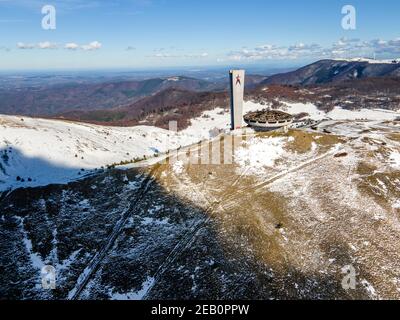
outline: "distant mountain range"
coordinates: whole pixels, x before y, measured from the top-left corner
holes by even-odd
[[[366,108],[378,108],[395,110],[399,106],[400,84],[400,63],[380,63],[364,61],[348,61],[322,60],[292,72],[274,75],[262,81],[260,77],[251,79],[250,85],[246,88],[246,99],[260,102],[275,107],[279,107],[282,100],[294,102],[313,103],[321,109],[328,111],[337,106],[353,109],[362,106]],[[74,110],[57,115],[62,118],[100,124],[121,126],[142,124],[153,125],[166,128],[170,120],[177,120],[180,128],[185,128],[189,123],[190,118],[200,115],[202,111],[220,107],[229,107],[229,98],[227,92],[197,92],[174,88],[170,88],[125,106],[103,110]]]
[[[321,85],[315,85],[306,87],[297,85],[262,85],[246,91],[246,100],[254,101],[266,106],[277,108],[283,107],[283,101],[297,103],[312,103],[325,112],[333,110],[336,106],[352,110],[359,108],[373,109],[377,108],[389,110],[398,110],[400,105],[400,78],[383,78],[371,78],[359,79]],[[168,128],[169,120],[177,121],[179,129],[185,129],[190,123],[190,119],[201,115],[203,111],[214,109],[218,107],[229,108],[229,97],[227,92],[194,92],[176,89],[168,89],[150,97],[144,98],[130,105],[114,109],[91,111],[72,111],[59,115],[58,118],[112,126],[132,126],[140,124]]]
[[[39,116],[53,116],[65,113],[71,112],[83,113],[95,110],[96,115],[102,110],[118,108],[124,106],[128,106],[143,98],[155,95],[165,90],[174,89],[195,92],[215,92],[227,90],[229,81],[209,81],[181,76],[176,76],[172,77],[148,79],[146,80],[109,81],[98,83],[82,83],[60,84],[54,86],[46,85],[13,89],[0,89],[0,114]],[[246,87],[253,88],[267,78],[265,76],[257,75],[247,75]]]
[[[363,60],[358,61],[350,60],[322,60],[291,72],[274,75],[268,78],[262,82],[263,85],[270,84],[293,85],[310,85],[340,82],[347,80],[361,79],[375,77],[400,77],[400,63],[386,63],[388,62],[382,63]]]
[[[118,107],[118,106],[130,104],[144,97],[153,95],[164,90],[171,88],[175,88],[194,91],[207,91],[224,89],[220,84],[192,78],[184,77],[172,77],[167,79],[158,78],[139,81],[125,81],[115,82],[111,81],[103,83],[85,84],[75,84],[52,86],[46,86],[39,88],[25,88],[17,90],[8,90],[0,91],[0,113],[37,116],[51,116],[71,110],[100,110]]]
[[[219,106],[224,106],[228,104],[228,94],[226,91],[216,92],[198,92],[174,88],[169,88],[151,96],[146,97],[129,105],[105,110],[75,110],[59,114],[57,118],[82,121],[86,122],[106,125],[127,126],[131,126],[139,124],[153,125],[164,128],[168,128],[168,124],[170,120],[178,121],[178,126],[181,130],[188,125],[191,118],[201,115],[202,111],[213,109]]]
[[[111,81],[91,83],[23,88],[12,90],[0,90],[0,113],[6,114],[36,116],[74,120],[106,125],[129,126],[140,124],[153,125],[166,128],[170,120],[177,120],[180,128],[186,127],[193,116],[198,116],[204,111],[219,107],[228,107],[229,103],[228,89],[229,85],[227,78],[222,81],[210,81],[183,76],[141,80]],[[246,99],[279,106],[279,101],[284,100],[315,103],[319,108],[328,110],[337,105],[355,109],[362,103],[363,107],[372,108],[377,107],[394,110],[399,103],[400,63],[388,61],[383,62],[366,60],[321,60],[294,71],[270,76],[246,75]]]

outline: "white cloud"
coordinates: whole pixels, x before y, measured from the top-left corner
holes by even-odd
[[[168,53],[157,53],[152,55],[151,55],[148,57],[159,58],[177,58],[180,56]]]
[[[19,42],[17,44],[17,48],[20,49],[58,49],[58,44],[47,41],[43,41],[45,42],[40,42],[36,44],[27,43]],[[65,44],[63,47],[68,50],[76,50],[80,49],[86,51],[98,50],[102,47],[101,43],[97,41],[93,41],[93,42],[84,45],[80,45],[74,42],[70,42]]]
[[[97,41],[94,41],[88,44],[80,45],[74,42],[67,43],[64,45],[64,49],[71,50],[76,50],[81,49],[85,51],[91,51],[100,49],[102,46],[102,44],[101,43]]]
[[[102,45],[101,43],[97,41],[94,41],[86,45],[82,45],[81,48],[86,51],[98,50],[99,49],[103,46]]]
[[[17,48],[20,49],[34,49],[36,47],[35,44],[27,44],[22,42],[18,42],[17,44]]]
[[[149,57],[156,58],[163,58],[161,59],[168,58],[178,58],[183,59],[181,58],[194,59],[200,59],[208,57],[210,55],[206,52],[193,54],[174,54],[163,52],[159,52],[154,54],[149,56]]]
[[[44,41],[46,42],[41,42],[38,44],[38,48],[43,49],[58,49],[57,44],[49,42],[50,41]]]
[[[64,47],[66,49],[71,50],[75,50],[79,49],[79,45],[75,43],[71,42],[72,43],[66,43]]]
[[[237,51],[233,51],[227,54],[228,59],[236,61],[249,60],[290,60],[311,58],[316,59],[320,58],[363,57],[378,55],[385,57],[397,58],[400,54],[400,38],[392,40],[375,39],[367,41],[363,41],[359,39],[355,39],[341,38],[330,46],[324,47],[318,44],[311,44],[299,43],[287,46],[279,46],[271,44],[264,45],[251,49],[243,48]]]

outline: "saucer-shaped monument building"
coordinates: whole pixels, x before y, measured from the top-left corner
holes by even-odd
[[[264,109],[263,110],[247,113],[244,117],[244,121],[250,126],[255,128],[264,129],[277,129],[285,127],[289,127],[293,122],[293,116],[289,114],[278,110]]]

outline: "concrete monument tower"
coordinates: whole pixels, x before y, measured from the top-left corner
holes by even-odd
[[[243,119],[243,102],[244,92],[245,70],[231,70],[230,73],[231,101],[231,107],[230,105],[231,113],[231,130],[239,129],[242,127]]]

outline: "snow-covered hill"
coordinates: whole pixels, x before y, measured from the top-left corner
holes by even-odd
[[[55,183],[64,183],[91,174],[109,165],[135,161],[150,157],[215,136],[222,130],[229,129],[229,115],[221,108],[206,113],[201,117],[193,120],[191,126],[184,131],[176,132],[148,126],[123,127],[110,127],[56,120],[0,115],[0,192],[11,188],[40,186]]]
[[[123,170],[110,170],[69,185],[46,186],[40,189],[22,189],[11,193],[0,202],[0,228],[3,241],[0,241],[0,265],[7,266],[0,278],[0,296],[9,299],[49,300],[84,299],[94,300],[121,299],[171,300],[178,299],[259,299],[285,300],[290,299],[400,299],[400,227],[399,223],[400,175],[399,167],[400,137],[398,127],[394,122],[338,121],[325,121],[315,129],[293,130],[287,133],[262,133],[234,132],[242,142],[235,147],[232,165],[194,165],[180,158],[175,163]],[[46,265],[55,267],[56,275],[56,290],[43,290],[41,268]],[[357,283],[356,290],[344,290],[341,285],[343,278],[343,266],[354,266]],[[207,117],[195,120],[193,125],[201,129],[219,122],[223,115],[216,114],[214,121]],[[210,148],[201,148],[197,160],[209,153]]]
[[[294,71],[286,73],[272,75],[261,83],[263,85],[269,85],[273,84],[278,85],[317,85],[335,83],[341,83],[345,81],[352,81],[358,79],[369,79],[379,77],[398,78],[400,73],[400,64],[394,61],[382,61],[367,59],[360,59],[346,60],[342,59],[338,60],[331,60],[327,59],[318,61]]]
[[[123,161],[131,161],[137,158],[148,157],[165,151],[168,139],[172,148],[177,148],[182,144],[191,143],[195,138],[153,127],[142,126],[130,128],[105,127],[86,124],[81,124],[63,121],[13,117],[9,116],[0,116],[0,191],[10,188],[22,186],[26,187],[66,182],[81,177],[102,167]]]
[[[390,121],[400,117],[400,108],[397,112],[395,111],[379,109],[364,109],[364,108],[352,110],[345,109],[341,107],[335,107],[332,111],[328,112],[323,111],[318,109],[314,104],[310,103],[305,104],[303,103],[290,103],[282,102],[286,106],[281,109],[291,114],[307,113],[310,118],[314,120],[330,119],[335,120],[356,120],[379,121]]]
[[[214,137],[220,133],[229,131],[229,111],[222,108],[217,108],[213,110],[204,112],[202,116],[191,121],[191,125],[186,129],[177,133],[159,128],[146,126],[126,127],[110,127],[64,121],[0,115],[0,192],[11,188],[40,186],[55,183],[65,183],[94,173],[109,165],[129,162],[146,158]],[[285,111],[294,114],[303,112],[308,113],[310,118],[317,120],[328,118],[335,120],[354,120],[358,119],[375,120],[392,120],[400,116],[399,113],[382,110],[368,110],[350,111],[338,108],[328,113],[318,110],[314,104],[286,103]],[[244,107],[244,112],[259,110],[266,107],[257,103],[247,101]]]

